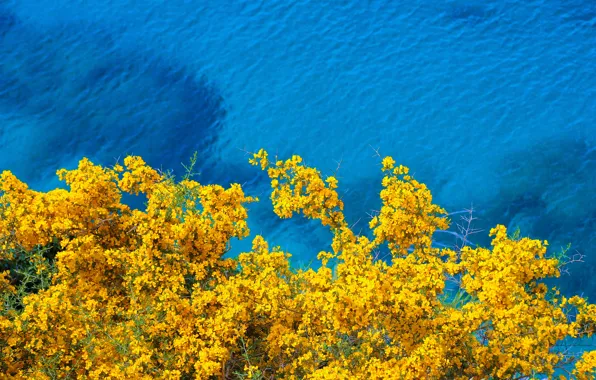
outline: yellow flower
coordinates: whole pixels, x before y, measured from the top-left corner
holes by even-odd
[[[391,170],[394,168],[395,164],[395,162],[393,158],[389,156],[386,156],[382,161],[382,171],[386,171]]]
[[[369,223],[370,234],[352,231],[344,215],[335,177],[323,178],[318,170],[304,165],[299,155],[270,164],[267,152],[261,149],[249,161],[271,177],[273,211],[283,219],[299,213],[329,228],[332,240],[316,256],[323,265],[296,271],[290,264],[291,254],[270,246],[262,235],[254,236],[251,249],[232,259],[226,257],[234,240],[249,236],[247,204],[256,201],[239,186],[203,185],[187,178],[177,182],[148,166],[140,157],[125,157],[124,164],[105,169],[83,158],[75,170],[60,169],[57,174],[70,188],[35,193],[7,170],[0,176],[0,263],[5,270],[0,275],[0,291],[5,302],[0,310],[0,369],[12,378],[202,378],[240,376],[249,378],[376,379],[505,378],[552,374],[565,363],[553,349],[564,338],[593,336],[596,323],[596,306],[581,297],[561,297],[540,280],[559,275],[559,261],[546,255],[546,242],[507,235],[506,227],[498,225],[489,232],[493,239],[490,248],[437,249],[431,244],[434,231],[450,227],[443,209],[434,204],[430,190],[389,157],[384,158],[380,211]],[[596,354],[592,350],[574,362],[577,379],[593,379]],[[145,210],[132,210],[121,202],[122,192],[147,194]]]

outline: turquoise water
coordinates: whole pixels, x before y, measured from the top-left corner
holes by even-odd
[[[250,226],[253,234],[260,233],[293,254],[296,265],[305,265],[329,247],[330,233],[315,223],[299,220],[278,221],[270,210],[267,179],[248,163],[245,152],[265,148],[283,158],[296,153],[328,176],[337,171],[348,217],[356,230],[367,228],[368,212],[379,208],[380,166],[374,150],[410,167],[416,178],[429,185],[436,202],[452,212],[474,205],[483,233],[473,237],[478,244],[488,244],[488,229],[498,223],[520,227],[523,235],[549,240],[553,253],[571,241],[573,253],[585,254],[584,263],[569,265],[570,272],[557,283],[565,292],[596,296],[596,257],[593,250],[596,234],[596,3],[580,0],[403,2],[391,1],[173,1],[152,3],[133,1],[18,0],[5,2],[0,11],[0,170],[10,169],[36,189],[46,190],[60,185],[53,174],[58,167],[73,168],[83,155],[108,166],[129,153],[142,155],[152,166],[178,169],[198,149],[201,168],[200,181],[207,183],[241,182],[251,195],[261,195],[261,204],[251,206]],[[234,244],[234,253],[249,249],[250,241]]]

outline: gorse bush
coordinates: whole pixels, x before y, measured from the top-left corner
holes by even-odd
[[[433,204],[429,190],[389,157],[383,159],[382,207],[370,222],[370,236],[357,235],[346,223],[335,177],[322,178],[317,170],[305,166],[297,155],[285,161],[272,161],[262,149],[249,162],[266,171],[271,179],[273,209],[280,218],[291,218],[296,212],[319,221],[334,233],[329,250],[319,252],[320,268],[294,271],[289,264],[289,254],[257,235],[252,242],[252,250],[233,259],[224,258],[232,238],[248,237],[247,205],[258,199],[245,195],[240,185],[203,185],[191,179],[192,166],[181,181],[148,167],[140,157],[127,157],[122,165],[105,168],[83,159],[76,170],[56,172],[70,190],[33,191],[8,171],[2,173],[0,186],[0,243],[2,308],[0,312],[0,368],[7,378],[153,378],[190,379],[229,378],[428,379],[533,378],[552,374],[558,368],[570,368],[568,374],[581,379],[593,378],[596,361],[596,350],[577,357],[557,348],[563,339],[593,336],[596,322],[596,306],[579,297],[566,298],[540,281],[560,275],[561,262],[546,255],[546,242],[508,235],[504,225],[491,229],[492,248],[439,249],[432,245],[433,232],[450,227],[444,210]],[[134,210],[121,203],[122,192],[147,195],[146,210]],[[392,254],[389,260],[374,259],[380,249]]]

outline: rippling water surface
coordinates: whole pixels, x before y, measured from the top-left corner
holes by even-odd
[[[579,0],[503,1],[278,1],[170,1],[152,5],[137,1],[18,0],[0,6],[0,169],[10,169],[37,189],[51,189],[59,184],[52,174],[58,166],[72,168],[83,155],[105,165],[128,153],[141,154],[151,165],[177,169],[198,149],[203,182],[234,182],[246,183],[246,190],[263,201],[251,207],[250,227],[293,254],[296,265],[305,265],[329,245],[330,234],[317,224],[299,220],[278,221],[267,201],[268,181],[249,164],[243,150],[255,151],[262,147],[281,157],[297,154],[329,176],[337,171],[349,221],[366,230],[369,211],[379,207],[380,173],[376,150],[411,168],[415,176],[430,187],[436,202],[453,212],[474,205],[484,236],[476,235],[477,243],[488,244],[488,229],[498,223],[521,228],[522,234],[549,240],[552,252],[571,242],[572,252],[585,254],[585,263],[570,265],[572,276],[563,276],[559,284],[565,292],[596,296],[596,256],[594,252],[596,212],[596,2]],[[234,245],[235,253],[249,248],[249,240]]]

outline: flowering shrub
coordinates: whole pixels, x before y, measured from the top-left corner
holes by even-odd
[[[370,222],[371,238],[355,234],[346,223],[335,177],[322,178],[317,170],[304,166],[299,156],[273,163],[262,149],[249,161],[267,172],[271,180],[273,209],[280,218],[291,218],[295,212],[320,221],[334,233],[329,250],[319,252],[319,269],[294,270],[289,267],[289,255],[256,235],[251,250],[235,259],[223,259],[232,238],[248,237],[247,205],[258,199],[245,195],[240,185],[202,185],[186,176],[177,183],[171,175],[152,170],[140,157],[127,157],[122,165],[104,169],[83,158],[76,170],[56,172],[71,190],[56,189],[45,193],[33,191],[8,171],[2,172],[0,187],[0,289],[3,299],[0,315],[0,370],[9,378],[49,379],[54,378],[230,378],[429,379],[532,378],[574,364],[573,375],[580,379],[594,378],[596,351],[586,352],[579,358],[557,350],[557,343],[568,337],[591,337],[595,332],[596,306],[579,297],[566,298],[541,283],[542,278],[559,276],[560,261],[545,256],[547,242],[509,236],[503,225],[491,230],[492,248],[439,249],[432,246],[432,233],[450,226],[443,209],[433,204],[429,190],[389,157],[383,160],[382,208]],[[132,210],[121,202],[122,192],[147,195],[146,210]],[[389,249],[391,260],[375,260],[373,251]]]

